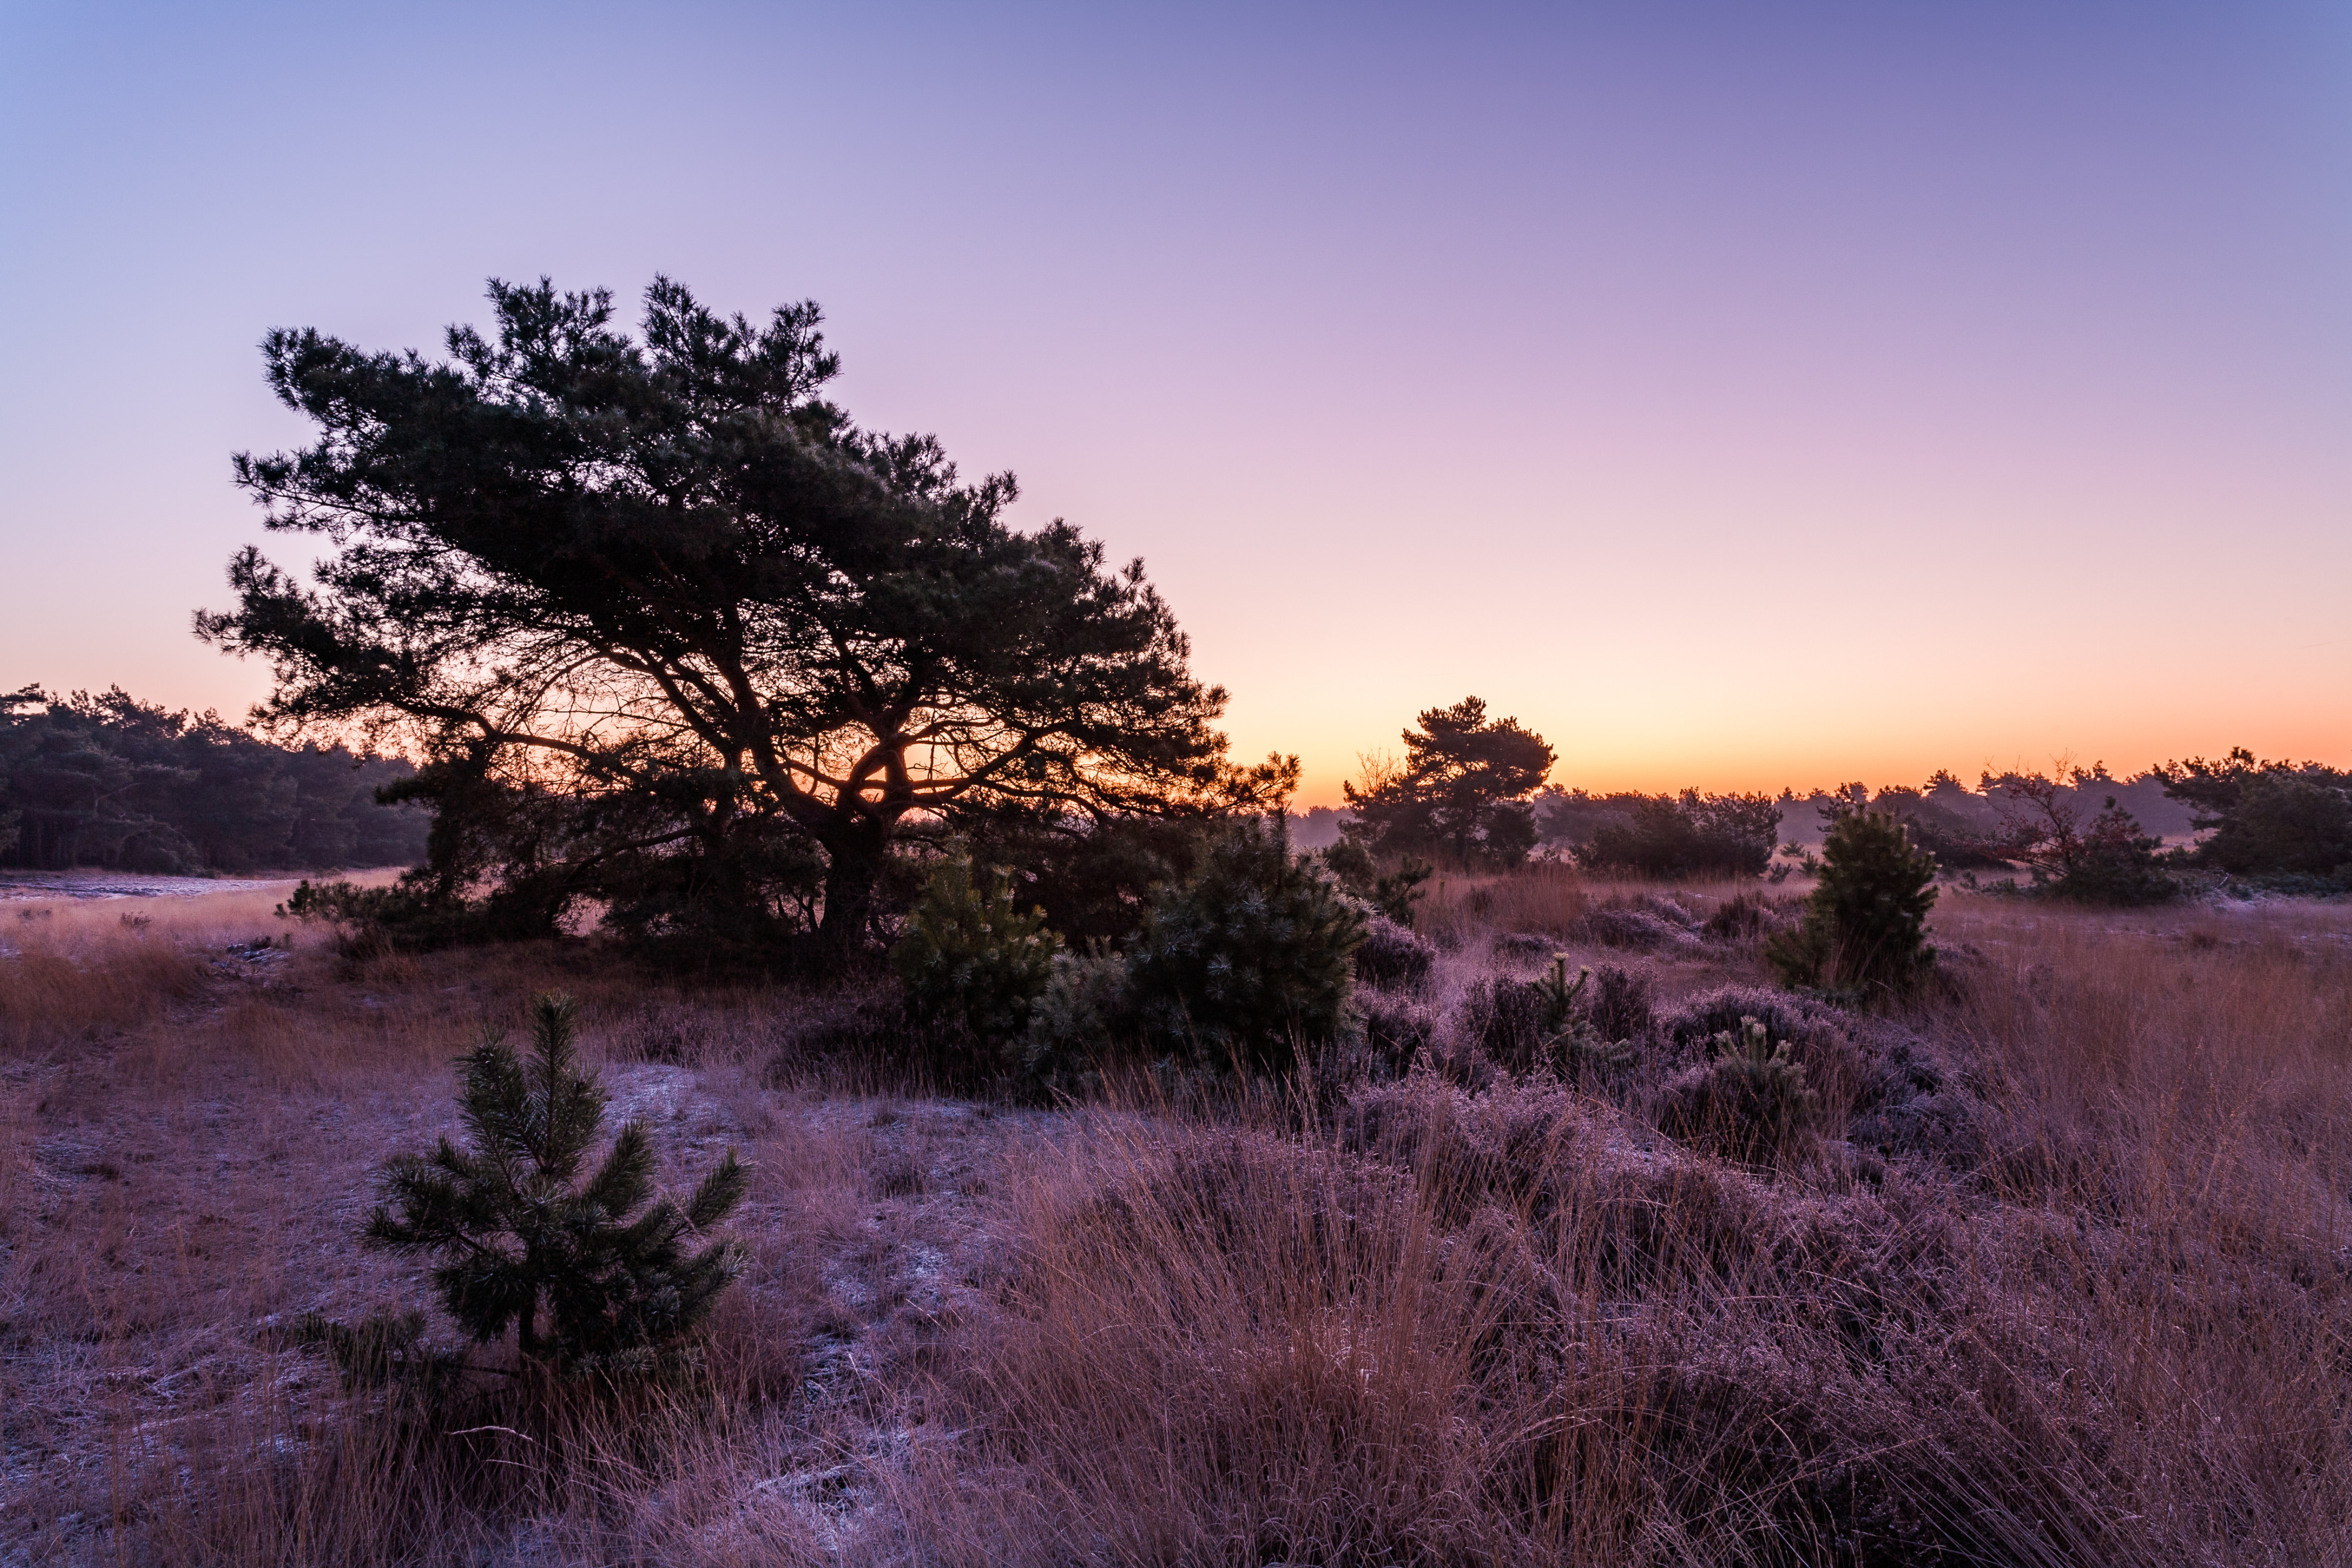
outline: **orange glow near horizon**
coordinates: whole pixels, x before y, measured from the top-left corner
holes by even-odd
[[[1021,527],[1066,516],[1120,561],[1139,555],[1193,641],[1196,673],[1230,688],[1234,754],[1297,753],[1307,805],[1337,804],[1360,753],[1393,751],[1417,711],[1475,694],[1547,737],[1566,787],[1771,790],[2101,760],[2118,774],[2229,747],[2352,766],[2352,13],[2342,7],[2140,7],[1533,8],[1468,13],[1261,11],[743,14],[715,26],[548,31],[525,12],[468,21],[466,72],[449,70],[449,24],[426,11],[158,14],[133,30],[55,6],[15,28],[0,153],[16,222],[0,266],[20,310],[0,392],[0,687],[105,688],[238,717],[268,679],[192,642],[189,611],[224,602],[223,564],[248,540],[299,569],[307,541],[269,537],[226,478],[229,454],[293,446],[310,434],[265,388],[255,343],[272,326],[313,326],[371,350],[438,352],[448,323],[483,323],[486,275],[613,288],[625,320],[656,273],[729,311],[817,299],[845,372],[828,392],[869,430],[935,432],[967,476],[1017,471]],[[544,145],[552,127],[567,153],[517,174],[483,148]],[[268,203],[223,201],[223,171],[268,169]],[[629,78],[627,102],[583,104],[580,80]]]

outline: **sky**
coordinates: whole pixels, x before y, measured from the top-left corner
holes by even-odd
[[[1229,688],[1234,751],[1300,755],[1306,804],[1324,802],[1422,710],[1475,693],[1549,738],[1569,787],[1768,789],[2102,759],[2117,772],[2224,747],[2352,762],[2352,6],[2264,3],[1215,6],[28,5],[0,2],[0,283],[11,309],[0,373],[0,687],[105,688],[237,716],[269,677],[193,641],[190,612],[226,604],[225,562],[262,530],[228,460],[305,437],[263,385],[257,340],[272,326],[314,326],[366,347],[437,350],[446,324],[487,320],[483,280],[540,277],[633,298],[658,272],[730,310],[815,298],[845,368],[835,393],[869,428],[936,431],[967,473],[1017,472],[1024,527],[1062,516],[1148,568],[1192,637],[1197,673]]]

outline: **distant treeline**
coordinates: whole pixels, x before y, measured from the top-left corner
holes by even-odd
[[[225,723],[210,711],[199,716],[141,704],[119,689],[60,698],[29,686],[0,696],[0,866],[53,870],[84,867],[176,874],[408,864],[422,858],[430,815],[415,806],[378,804],[376,790],[414,772],[408,762],[332,747],[273,746]]]
[[[2174,891],[2173,870],[2216,872],[2284,891],[2352,892],[2352,773],[2309,762],[2263,761],[2241,747],[2218,759],[2192,758],[2118,779],[2101,766],[2059,768],[2054,777],[2031,772],[1985,772],[1974,789],[1943,770],[1919,787],[1852,784],[1808,794],[1592,793],[1550,785],[1528,796],[1532,841],[1591,868],[1658,876],[1757,875],[1784,853],[1810,866],[1810,849],[1838,819],[1860,810],[1890,814],[1948,871],[2027,869],[2037,878],[2095,902],[2140,902]],[[1297,841],[1313,848],[1363,831],[1351,815],[1317,807],[1300,821]]]

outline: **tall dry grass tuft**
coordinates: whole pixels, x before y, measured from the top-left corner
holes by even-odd
[[[1471,946],[1492,932],[1526,933],[1565,937],[1573,932],[1591,901],[1585,878],[1571,866],[1559,862],[1537,862],[1511,874],[1443,873],[1430,884],[1427,895],[1416,908],[1416,929],[1445,947]]]

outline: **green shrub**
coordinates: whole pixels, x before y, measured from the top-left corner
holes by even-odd
[[[1831,827],[1823,844],[1821,875],[1799,925],[1769,939],[1764,953],[1783,983],[1794,987],[1824,987],[1868,995],[1906,992],[1933,966],[1934,951],[1926,942],[1926,918],[1936,898],[1934,857],[1911,844],[1904,822],[1890,813],[1859,810],[1843,815]]]
[[[573,1008],[568,998],[544,995],[533,1004],[534,1054],[525,1062],[495,1034],[463,1058],[460,1101],[473,1147],[461,1150],[445,1137],[431,1155],[394,1159],[381,1176],[382,1201],[361,1233],[367,1247],[434,1260],[433,1280],[446,1312],[473,1342],[484,1344],[511,1331],[524,1360],[563,1373],[619,1377],[673,1368],[692,1360],[685,1345],[743,1263],[740,1244],[721,1239],[689,1252],[688,1237],[714,1228],[740,1203],[748,1178],[730,1150],[683,1206],[653,1198],[653,1151],[642,1123],[625,1124],[595,1172],[582,1180],[587,1156],[601,1133],[607,1099],[593,1076],[575,1071]],[[423,1347],[421,1318],[385,1314],[350,1327],[310,1320],[299,1336],[328,1350],[356,1382],[446,1372],[454,1358]]]
[[[1406,854],[1391,872],[1382,873],[1369,849],[1356,841],[1344,839],[1321,852],[1323,862],[1345,888],[1396,925],[1410,930],[1414,923],[1414,906],[1427,895],[1423,885],[1434,875],[1434,866]]]
[[[1286,820],[1277,814],[1270,825],[1250,819],[1228,824],[1210,849],[1195,878],[1159,890],[1127,966],[1141,1024],[1155,1040],[1191,1057],[1195,1065],[1257,1072],[1288,1068],[1300,1047],[1320,1048],[1353,1030],[1354,956],[1365,925],[1359,907],[1319,866],[1291,857]]]
[[[1819,1098],[1807,1082],[1803,1066],[1790,1055],[1789,1041],[1773,1042],[1764,1023],[1752,1017],[1742,1019],[1739,1030],[1714,1035],[1715,1060],[1681,1076],[1668,1088],[1660,1113],[1661,1129],[1684,1141],[1749,1163],[1774,1164],[1814,1136],[1821,1112]]]
[[[1126,960],[1099,945],[1083,953],[1062,952],[1054,957],[1048,981],[1031,1005],[1027,1027],[1010,1063],[1018,1078],[1036,1088],[1057,1088],[1071,1085],[1111,1051],[1134,1038],[1137,1029]]]
[[[910,1014],[919,1022],[965,1030],[985,1049],[1002,1054],[1019,1040],[1028,1025],[1033,1004],[1052,977],[1054,960],[1063,948],[1059,937],[1045,928],[1041,912],[1016,908],[1010,878],[1001,872],[987,873],[983,883],[969,858],[958,854],[940,862],[909,916],[905,933],[890,956],[906,986]]]

